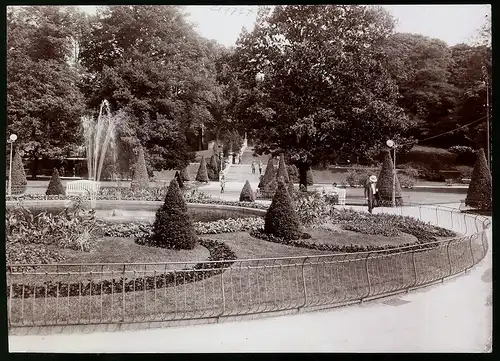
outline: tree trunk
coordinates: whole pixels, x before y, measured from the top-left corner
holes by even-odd
[[[306,192],[307,190],[307,173],[309,169],[309,165],[304,163],[299,163],[297,166],[299,174],[299,189],[304,189]]]
[[[37,178],[38,169],[39,165],[39,160],[38,156],[34,155],[33,157],[33,161],[31,174],[31,178],[32,180],[36,180]]]

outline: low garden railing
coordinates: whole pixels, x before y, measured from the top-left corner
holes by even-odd
[[[288,257],[223,261],[115,264],[7,265],[7,298],[9,327],[30,326],[110,324],[225,318],[279,311],[295,311],[320,307],[331,307],[370,299],[423,286],[466,271],[484,258],[488,250],[488,242],[485,232],[491,223],[488,218],[478,215],[463,213],[456,209],[421,205],[379,209],[375,211],[414,217],[455,231],[464,236],[443,241],[381,251],[299,257]]]

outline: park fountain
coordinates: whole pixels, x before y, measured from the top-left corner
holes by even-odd
[[[112,115],[110,109],[109,102],[105,99],[101,104],[96,122],[92,116],[83,116],[82,121],[84,132],[87,159],[88,175],[89,181],[94,182],[94,189],[98,189],[100,179],[103,166],[108,148],[112,148],[114,152],[113,161],[116,161],[115,130],[115,119]],[[96,190],[90,193],[91,208],[95,209],[97,194]]]

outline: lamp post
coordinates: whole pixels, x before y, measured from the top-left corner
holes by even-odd
[[[485,66],[483,66],[482,69],[486,91],[486,108],[487,116],[486,114],[487,124],[487,155],[486,153],[487,158],[487,162],[490,169],[491,171],[490,158],[490,141],[489,130],[490,126],[489,95],[489,80],[487,70]]]
[[[396,150],[397,146],[393,140],[387,140],[386,145],[390,148],[392,148],[394,153],[393,160],[393,176],[392,195],[392,206],[395,207],[396,205],[395,193],[396,191]]]
[[[17,139],[17,135],[15,134],[11,134],[8,141],[11,145],[10,153],[9,172],[9,180],[8,191],[8,195],[11,196],[12,186],[12,166],[13,148],[13,144]]]

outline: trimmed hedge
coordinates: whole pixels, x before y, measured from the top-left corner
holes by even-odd
[[[188,171],[187,166],[183,168],[182,168],[180,172],[180,178],[181,176],[182,181],[190,181],[190,179]]]
[[[143,148],[141,147],[138,152],[138,156],[134,171],[133,178],[131,184],[131,188],[135,189],[140,188],[149,188],[149,179],[147,171],[145,159],[144,152]]]
[[[277,188],[276,173],[274,166],[273,158],[271,157],[268,162],[265,172],[258,186],[261,191],[262,192],[268,194],[274,194]]]
[[[210,181],[218,181],[219,179],[219,173],[220,171],[217,159],[217,155],[213,154],[210,159],[209,163],[207,165],[207,174]]]
[[[65,195],[65,189],[62,184],[57,168],[54,168],[52,176],[45,194],[48,195]]]
[[[280,178],[282,178],[285,183],[289,183],[290,182],[290,178],[288,172],[287,167],[285,163],[284,156],[282,153],[280,156],[279,163],[279,165],[277,173],[277,178],[279,182]]]
[[[471,182],[470,182],[465,202],[466,205],[481,210],[492,210],[492,179],[490,170],[488,166],[484,151],[482,148],[477,151],[477,157],[472,174]]]
[[[205,160],[204,156],[202,156],[198,170],[196,177],[196,181],[208,183],[209,181],[207,170],[206,160]]]
[[[170,183],[165,199],[164,205],[157,211],[155,221],[153,225],[153,234],[150,240],[152,245],[164,248],[175,249],[193,249],[196,241],[196,236],[193,224],[190,216],[188,212],[186,203],[179,188],[177,181],[174,178]]]
[[[392,201],[393,183],[394,178],[393,173],[393,168],[394,164],[390,154],[390,150],[385,150],[382,167],[377,182],[377,186],[381,201],[386,202]],[[401,188],[399,180],[396,174],[395,190],[396,204],[398,206],[403,205]]]
[[[254,202],[255,200],[255,195],[248,180],[246,180],[245,184],[240,194],[239,201],[242,202]]]
[[[184,184],[181,177],[179,172],[177,170],[174,177],[177,182],[180,189],[183,189],[184,188]]]
[[[17,149],[16,150],[12,162],[12,167],[11,171],[12,173],[11,188],[12,194],[16,195],[21,194],[25,192],[27,188],[27,181],[26,176],[24,170],[24,166],[20,155]]]
[[[287,239],[295,239],[299,233],[300,235],[300,226],[299,219],[292,201],[288,192],[286,184],[280,180],[278,187],[271,204],[267,211],[265,218],[265,225],[264,230],[266,233]]]

